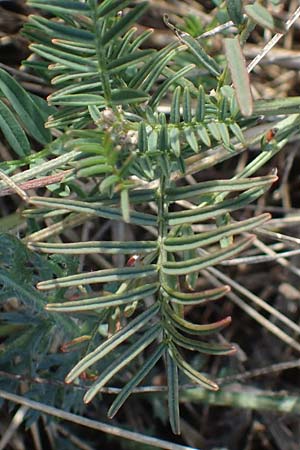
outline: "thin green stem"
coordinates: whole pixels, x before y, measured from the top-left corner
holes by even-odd
[[[167,180],[165,175],[161,174],[160,179],[159,186],[157,191],[158,221],[158,233],[159,251],[159,255],[158,264],[160,268],[167,260],[167,253],[164,246],[164,239],[166,238],[168,229],[167,219],[168,207],[168,202],[165,194],[167,186]],[[159,280],[162,285],[163,279],[163,274],[160,269]]]
[[[102,34],[105,27],[104,19],[100,20],[102,21],[97,21],[95,25],[96,29],[96,50],[98,66],[101,80],[105,99],[107,104],[107,106],[111,106],[111,90],[110,86],[109,77],[106,66],[106,60],[105,53],[102,46],[101,41]]]
[[[95,40],[96,52],[98,67],[99,74],[103,90],[104,97],[108,106],[111,106],[111,91],[109,77],[106,66],[106,57],[103,44],[102,43],[102,37],[105,31],[106,27],[106,22],[105,18],[98,18],[97,13],[97,4],[95,1],[95,5],[91,5],[93,10],[93,17],[95,33]]]
[[[158,220],[158,232],[159,254],[158,260],[159,274],[159,281],[161,286],[165,283],[165,276],[162,270],[163,265],[167,262],[167,252],[164,245],[164,240],[166,239],[168,232],[168,221],[167,217],[169,204],[166,198],[166,190],[169,185],[168,181],[165,175],[161,173],[159,181],[159,186],[157,192],[157,202],[158,210],[157,214]],[[161,287],[158,300],[161,306],[162,320],[164,320],[164,310],[162,306],[164,301],[166,300]],[[166,341],[168,340],[168,335],[166,331],[165,327],[162,328],[164,329],[163,336],[163,340]]]

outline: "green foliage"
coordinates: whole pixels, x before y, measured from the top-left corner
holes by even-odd
[[[72,339],[96,329],[86,348],[72,356],[78,360],[71,370],[72,361],[55,359],[57,366],[69,371],[65,381],[70,384],[91,369],[98,377],[85,393],[84,400],[88,404],[125,366],[133,375],[111,405],[108,416],[113,417],[131,393],[162,358],[166,367],[170,423],[174,433],[180,433],[179,414],[179,382],[182,375],[214,392],[219,387],[189,363],[189,351],[207,355],[228,355],[236,351],[231,344],[206,340],[231,322],[229,317],[210,324],[194,324],[184,318],[185,305],[203,305],[216,300],[229,291],[228,285],[199,292],[197,284],[199,272],[238,254],[253,243],[253,235],[240,238],[236,236],[254,229],[270,218],[267,214],[241,221],[234,220],[231,213],[257,200],[277,179],[276,175],[254,176],[259,169],[282,148],[288,138],[299,129],[299,114],[276,121],[277,135],[271,142],[263,141],[263,131],[257,132],[256,121],[261,113],[275,115],[299,113],[300,98],[254,102],[253,109],[248,78],[238,37],[225,40],[227,63],[210,56],[200,40],[166,22],[174,32],[175,41],[160,50],[143,48],[151,33],[150,29],[138,35],[132,26],[147,10],[147,3],[115,0],[75,2],[30,0],[29,5],[51,13],[50,18],[32,15],[24,28],[24,35],[32,41],[31,50],[40,58],[23,64],[47,80],[50,74],[53,91],[48,98],[49,106],[31,96],[4,71],[0,72],[0,93],[8,102],[0,102],[0,126],[8,142],[21,158],[31,152],[27,134],[46,147],[49,154],[65,159],[45,170],[68,169],[67,190],[58,196],[30,197],[26,215],[42,230],[25,237],[30,250],[59,255],[101,253],[112,255],[121,253],[130,258],[127,266],[76,273],[76,269],[68,266],[66,271],[59,270],[59,260],[46,260],[25,250],[18,241],[12,239],[11,247],[32,260],[38,272],[20,270],[22,260],[5,262],[11,267],[9,276],[3,268],[1,281],[8,286],[1,296],[19,295],[36,321],[24,330],[23,324],[20,339],[29,343],[33,338],[41,353],[41,361],[47,360],[57,328],[63,324],[63,335]],[[56,237],[60,232],[98,217],[102,219],[122,221],[154,232],[152,240],[63,243]],[[239,173],[229,179],[200,182],[188,186],[184,177],[232,158],[253,142],[262,144],[262,151]],[[226,4],[229,16],[238,25],[241,35],[250,23],[242,14],[241,2],[229,0]],[[5,351],[8,359],[19,342],[12,333]],[[202,222],[215,224],[209,232],[196,232],[194,225]],[[142,351],[146,355],[138,368],[133,364]],[[41,219],[54,217],[54,225],[47,227]],[[101,323],[108,329],[103,338],[98,331]],[[74,321],[61,313],[75,313],[78,320]],[[203,84],[192,74],[196,71],[203,75]],[[216,89],[207,90],[207,77]],[[45,292],[56,292],[48,297],[45,310]],[[166,98],[171,106],[167,111],[163,108]],[[51,365],[46,361],[43,366],[47,372]],[[6,111],[15,108],[17,117]],[[186,200],[191,206],[190,210],[183,205]],[[156,206],[152,210],[147,206],[151,202]],[[75,296],[70,301],[70,287]],[[25,280],[15,278],[15,272]],[[22,369],[18,364],[12,370]]]
[[[237,25],[242,25],[244,21],[243,14],[243,1],[241,0],[227,0],[226,3],[228,14],[231,20]]]
[[[50,112],[49,106],[41,99],[37,99],[33,96],[29,94],[7,73],[0,68],[0,128],[11,147],[20,158],[31,153],[31,146],[26,133],[41,144],[46,144],[50,142],[51,138],[50,132],[44,128],[44,120]]]
[[[43,398],[48,404],[60,405],[65,401],[68,409],[82,410],[80,392],[75,393],[65,389],[63,385],[63,379],[66,373],[66,364],[73,364],[76,357],[73,353],[62,353],[60,349],[62,342],[67,342],[81,334],[83,328],[76,323],[72,318],[56,314],[50,314],[45,310],[45,306],[48,301],[57,301],[62,293],[58,291],[50,296],[44,295],[35,288],[36,281],[50,276],[60,276],[74,271],[74,261],[69,257],[55,256],[48,260],[44,257],[30,251],[15,237],[5,234],[0,234],[0,299],[1,303],[0,328],[2,343],[0,358],[0,369],[5,372],[0,377],[0,385],[5,389],[18,390],[18,376],[26,382],[26,395],[35,399]],[[17,375],[8,383],[5,376],[6,372]],[[38,384],[34,381],[38,378],[42,378],[45,382]],[[36,415],[29,415],[28,420],[35,419]]]

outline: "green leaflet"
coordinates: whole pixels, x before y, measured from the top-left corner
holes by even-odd
[[[132,78],[129,83],[129,87],[136,89],[142,89],[147,92],[151,87],[163,70],[170,59],[174,56],[176,52],[174,48],[178,44],[172,43],[161,50],[155,53],[144,65],[138,72],[135,77]]]
[[[230,137],[229,132],[227,126],[224,122],[217,122],[216,125],[219,131],[220,137],[225,146],[229,147],[230,145]]]
[[[239,41],[238,37],[234,38],[226,38],[224,41],[225,48],[225,52],[231,74],[234,87],[235,87],[237,98],[241,111],[244,116],[250,116],[253,111],[253,104],[250,86],[249,76],[246,68],[245,61]]]
[[[96,51],[94,47],[92,45],[88,45],[82,46],[82,44],[75,41],[59,39],[52,39],[52,43],[56,46],[68,50],[72,53],[77,55],[86,56],[94,56],[96,55]],[[53,85],[53,81],[52,79],[52,83]]]
[[[192,119],[191,102],[191,98],[190,93],[188,88],[184,88],[183,95],[183,121],[186,123],[190,123]]]
[[[153,54],[153,50],[139,50],[130,54],[127,54],[114,60],[107,65],[107,69],[111,74],[117,73],[123,70],[128,68],[131,64],[136,64],[140,62],[143,62],[148,60],[149,56]]]
[[[193,64],[189,64],[176,72],[165,80],[152,96],[149,102],[149,106],[153,108],[155,108],[159,103],[172,85],[178,80],[182,78],[196,66]],[[177,122],[172,122],[175,123]]]
[[[106,175],[113,172],[113,170],[112,166],[105,164],[99,164],[92,166],[88,167],[78,170],[77,175],[79,177],[90,177],[100,175]]]
[[[23,301],[31,302],[34,301],[38,304],[41,304],[41,298],[31,285],[23,283],[20,283],[20,281],[14,274],[10,274],[7,270],[0,269],[0,280],[6,287],[12,288],[14,293],[18,294]]]
[[[100,107],[100,106],[104,107],[105,106],[105,102],[104,97],[94,94],[70,94],[68,95],[53,97],[53,99],[50,95],[49,100],[50,104],[60,105],[77,106],[81,106],[85,105],[86,106],[95,105]]]
[[[208,193],[240,191],[252,188],[256,188],[267,185],[276,181],[277,179],[275,176],[271,175],[261,177],[245,178],[237,178],[229,180],[216,180],[199,183],[192,185],[185,186],[167,189],[166,192],[168,201],[172,201],[181,200],[208,194]]]
[[[217,264],[224,260],[229,258],[242,251],[250,245],[253,242],[254,238],[253,236],[242,239],[237,243],[220,250],[198,258],[195,258],[178,262],[165,262],[162,267],[162,271],[166,274],[171,275],[184,275],[188,273],[192,273],[196,271],[202,270],[203,268]]]
[[[186,223],[194,223],[203,220],[209,219],[213,217],[217,217],[224,214],[224,213],[236,210],[250,203],[264,193],[265,189],[263,188],[259,189],[250,189],[244,192],[237,197],[233,199],[228,199],[211,206],[201,207],[186,211],[170,213],[168,215],[169,220],[168,221],[170,225],[178,225]]]
[[[22,86],[18,83],[6,72],[2,69],[0,69],[0,95],[2,94],[8,101],[19,117],[20,120],[25,127],[28,133],[35,139],[42,144],[48,144],[51,140],[51,135],[49,131],[44,128],[44,120],[43,115],[39,108],[31,96],[24,90]],[[8,119],[11,123],[10,117]]]
[[[70,372],[65,379],[66,383],[70,383],[76,378],[85,370],[92,365],[101,359],[106,355],[117,347],[123,342],[129,338],[134,334],[145,326],[157,313],[160,307],[156,304],[151,306],[148,310],[138,316],[122,329],[101,344],[92,352],[87,355],[81,360],[77,364]]]
[[[65,199],[64,200],[52,198],[53,199],[46,199],[42,197],[31,197],[28,203],[38,206],[54,208],[65,209],[75,212],[79,212],[103,217],[108,219],[115,220],[120,220],[122,217],[122,211],[118,208],[111,208],[103,206],[101,203],[85,202],[73,200],[69,200]],[[144,225],[156,225],[156,218],[150,214],[140,213],[132,211],[130,215],[130,223]]]
[[[184,278],[186,286],[190,289],[193,290],[195,289],[198,277],[198,273],[196,272],[192,272],[194,273],[187,273]],[[182,255],[182,259],[186,260],[190,260],[198,257],[198,253],[196,248],[192,249],[186,248],[188,249],[183,250]],[[183,225],[180,229],[180,233],[183,238],[187,237],[188,238],[194,235],[194,233],[191,225]]]
[[[133,3],[129,0],[104,0],[97,8],[97,12],[99,17],[103,17],[107,15],[111,15],[125,8],[131,3]]]
[[[235,24],[239,26],[239,25],[243,24],[244,20],[243,13],[242,8],[243,10],[243,1],[241,0],[226,0],[226,5],[229,17]]]
[[[66,312],[79,312],[96,311],[102,308],[105,308],[123,305],[141,300],[152,295],[157,291],[159,287],[158,283],[153,283],[151,284],[147,284],[131,290],[118,294],[119,293],[108,295],[79,298],[75,301],[69,301],[62,303],[51,303],[46,305],[46,309],[49,311]]]
[[[200,335],[205,335],[215,333],[220,331],[231,323],[231,317],[229,316],[224,319],[218,321],[213,323],[200,325],[192,323],[186,320],[175,313],[171,306],[166,303],[164,306],[164,310],[167,316],[171,321],[173,326],[184,332],[188,334],[197,335],[202,336]]]
[[[224,96],[222,96],[219,101],[218,104],[219,113],[218,111],[219,124],[223,126],[226,126],[226,131],[227,129],[227,127],[224,122],[229,116],[229,114],[228,107],[229,107],[227,98]]]
[[[136,38],[130,44],[130,51],[133,52],[137,49],[143,47],[143,45],[147,40],[153,33],[153,29],[147,29],[142,32],[143,33],[138,34]],[[135,33],[137,29],[135,28],[133,28],[127,32],[130,33],[133,29]],[[124,51],[124,41],[126,40],[123,40],[122,47]]]
[[[203,122],[203,121],[205,117],[205,92],[203,86],[200,86],[199,89],[197,101],[197,106],[195,115],[196,121],[200,123]]]
[[[130,207],[129,200],[128,189],[123,189],[122,188],[120,197],[121,203],[122,216],[125,223],[130,223]]]
[[[195,153],[198,153],[199,149],[197,140],[194,132],[192,128],[190,127],[185,127],[184,129],[184,133],[187,141],[190,146]]]
[[[164,248],[169,252],[174,252],[181,251],[189,249],[195,249],[199,247],[203,247],[210,244],[215,243],[221,240],[222,238],[230,236],[243,232],[248,231],[263,224],[263,223],[272,217],[268,214],[263,214],[250,219],[239,222],[231,223],[228,225],[221,226],[212,231],[199,233],[190,236],[172,237],[167,237],[164,243]]]
[[[200,140],[208,147],[212,146],[211,145],[211,141],[208,133],[204,125],[197,125],[195,128]]]
[[[51,83],[53,86],[58,85],[74,79],[83,79],[97,76],[97,72],[95,71],[84,72],[80,71],[81,72],[64,73],[61,75],[56,76],[52,78]],[[75,87],[72,84],[71,88]]]
[[[246,143],[245,138],[241,129],[237,123],[233,123],[228,125],[233,134],[237,137],[238,141],[245,145],[246,145]]]
[[[153,353],[146,360],[142,366],[124,387],[114,400],[108,412],[108,417],[112,419],[119,410],[135,388],[137,386],[138,386],[156,364],[159,360],[163,354],[165,350],[165,344],[161,343]]]
[[[111,175],[109,176],[104,178],[100,185],[100,192],[103,194],[108,193],[110,192],[110,188],[116,184],[119,180],[119,176],[117,175]]]
[[[30,144],[27,138],[25,133],[17,120],[8,107],[0,99],[0,128],[4,136],[9,144],[19,157],[23,157],[26,155],[30,154],[31,148]]]
[[[211,301],[215,301],[219,299],[225,295],[230,291],[230,287],[225,285],[218,288],[211,289],[203,291],[197,292],[191,292],[185,293],[187,292],[176,291],[170,288],[167,284],[163,284],[162,287],[165,292],[171,301],[183,305],[193,305],[195,304],[200,305],[204,305]]]
[[[268,11],[269,10],[256,1],[253,5],[246,5],[245,8],[246,13],[251,19],[262,27],[270,30],[276,32],[285,34],[286,30],[286,25],[284,21],[278,18],[271,16],[273,15]]]
[[[108,366],[103,370],[100,376],[97,381],[87,392],[84,397],[84,402],[89,403],[94,397],[107,383],[113,376],[126,366],[135,358],[156,339],[161,331],[161,326],[162,325],[158,324],[153,326],[143,334],[144,335],[140,338],[126,350]]]
[[[174,360],[176,364],[186,375],[189,378],[193,381],[207,389],[211,390],[216,391],[219,389],[218,385],[212,381],[208,379],[203,375],[192,367],[191,365],[186,362],[178,351],[175,346],[172,345],[170,348],[171,352],[171,356]]]
[[[101,89],[101,85],[99,81],[92,81],[94,82],[85,83],[81,83],[73,85],[69,85],[64,88],[58,90],[54,93],[49,96],[48,97],[48,101],[53,102],[58,99],[63,98],[67,95],[70,94],[81,94],[79,93],[98,91]]]
[[[171,356],[169,351],[165,351],[166,357],[167,375],[168,385],[168,400],[169,418],[172,430],[174,434],[180,434],[180,424],[179,401],[179,391],[178,370],[177,366]]]
[[[134,8],[129,12],[122,17],[105,33],[101,39],[101,45],[105,45],[109,43],[111,39],[115,39],[126,31],[131,25],[135,23],[138,18],[143,14],[148,7],[148,2],[141,2]],[[102,12],[103,15],[103,9]]]
[[[221,136],[219,128],[217,125],[217,123],[212,121],[207,124],[207,128],[212,136],[216,141],[221,141]]]
[[[147,133],[146,126],[144,122],[142,122],[139,124],[138,135],[138,149],[142,152],[146,152],[148,149],[148,138]]]
[[[51,4],[38,0],[29,0],[28,5],[34,8],[38,8],[47,11],[51,12],[53,14],[79,14],[83,13],[90,16],[91,12],[89,7],[87,4],[76,1],[56,0],[51,0]]]
[[[122,36],[122,40],[117,41],[114,43],[115,47],[114,53],[115,57],[120,58],[126,55],[127,54],[134,53],[136,49],[142,50],[139,45],[137,46],[133,45],[136,40],[134,38],[137,30],[136,27],[132,27],[134,28],[131,28]]]
[[[218,77],[221,73],[221,69],[214,59],[208,55],[198,41],[188,34],[186,33],[180,33],[179,37],[182,42],[187,45],[192,54],[196,57],[197,61],[207,69],[214,77]]]
[[[157,242],[146,241],[85,241],[87,242],[69,243],[52,243],[32,242],[28,242],[28,247],[32,250],[39,251],[45,253],[77,254],[105,253],[110,254],[117,254],[122,253],[127,254],[142,253],[140,254],[155,252],[158,246]]]
[[[86,30],[73,27],[61,22],[52,21],[42,17],[38,16],[30,16],[30,19],[28,23],[24,28],[24,34],[26,35],[30,29],[32,25],[46,34],[44,35],[54,38],[59,38],[67,40],[74,40],[78,42],[87,43],[89,44],[94,41],[95,38],[93,33]],[[83,69],[81,66],[81,71]]]
[[[232,354],[236,352],[236,348],[229,344],[221,344],[206,342],[199,340],[188,338],[179,333],[170,323],[166,324],[165,323],[165,327],[168,331],[173,342],[174,342],[181,347],[193,351],[197,351],[204,354],[215,355],[228,355]]]
[[[158,146],[161,151],[160,160],[164,159],[165,154],[169,148],[169,138],[168,134],[167,125],[163,123],[160,130],[158,142]],[[165,175],[166,177],[170,173],[170,169],[169,162],[168,160],[165,160],[166,169],[165,170]]]
[[[300,96],[296,96],[294,97],[283,98],[277,99],[259,100],[255,100],[253,113],[257,115],[263,114],[267,116],[290,114],[299,113],[300,111]]]
[[[180,145],[180,131],[177,129],[179,128],[173,127],[175,128],[170,128],[168,129],[169,135],[169,142],[172,150],[177,157],[181,156],[180,155],[181,150]]]
[[[175,124],[180,123],[181,114],[180,113],[180,103],[181,91],[181,87],[177,86],[174,92],[172,97],[172,101],[170,113],[170,123],[171,123]],[[174,127],[174,130],[179,131],[177,127]]]
[[[73,53],[62,51],[61,49],[40,44],[32,44],[30,47],[32,50],[44,58],[54,62],[60,63],[69,68],[74,70],[87,72],[94,71],[96,67],[96,61],[91,60],[89,57],[84,57],[77,55]]]
[[[122,89],[116,89],[112,90],[111,94],[111,99],[113,104],[120,105],[125,105],[134,103],[138,103],[146,101],[149,97],[147,93],[143,90],[133,89],[129,88],[126,88]]]
[[[101,164],[106,164],[107,160],[107,157],[103,155],[95,156],[87,157],[73,163],[76,169],[81,169],[87,167],[96,165]],[[93,143],[92,145],[88,144],[88,146],[82,148],[89,148],[92,152],[93,147]],[[98,153],[98,149],[101,149],[101,146],[97,147],[96,145],[93,150]]]
[[[198,92],[198,90],[195,86],[193,82],[192,82],[187,78],[182,78],[177,80],[177,85],[182,87],[183,88],[188,87],[190,90],[191,94],[197,96]],[[163,74],[168,77],[171,77],[175,75],[176,73],[176,71],[171,68],[169,67],[171,66],[166,66],[163,71]],[[178,51],[182,51],[184,48],[185,47],[180,47],[179,46]]]
[[[63,287],[76,286],[95,283],[104,283],[114,281],[119,281],[138,278],[155,277],[157,273],[157,266],[153,264],[142,266],[117,268],[113,269],[105,269],[97,271],[77,274],[52,280],[43,281],[37,284],[37,289],[44,290],[53,289],[59,287]]]

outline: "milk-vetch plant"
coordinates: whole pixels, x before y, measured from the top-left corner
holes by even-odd
[[[31,250],[52,254],[77,255],[97,253],[106,255],[125,254],[129,259],[126,266],[83,272],[39,282],[37,286],[41,291],[60,289],[62,297],[68,288],[76,289],[76,299],[50,303],[46,307],[48,312],[75,314],[78,319],[90,314],[108,327],[107,336],[91,351],[78,355],[78,362],[67,375],[66,382],[71,383],[88,371],[102,367],[83,399],[87,404],[123,369],[128,367],[146,349],[144,359],[112,403],[108,415],[113,417],[131,393],[161,359],[165,363],[168,389],[169,418],[174,433],[180,433],[178,372],[207,389],[217,390],[218,386],[189,363],[188,351],[211,355],[228,355],[235,351],[233,346],[210,338],[230,323],[230,316],[209,324],[195,324],[185,318],[185,306],[201,306],[224,296],[230,288],[225,286],[199,291],[197,284],[199,272],[234,256],[250,246],[255,238],[249,232],[270,219],[267,213],[237,222],[231,214],[261,197],[277,178],[275,174],[255,176],[256,172],[280,150],[299,125],[299,98],[253,102],[242,52],[243,43],[254,24],[253,19],[243,15],[242,1],[227,1],[228,15],[236,25],[236,36],[225,39],[225,56],[213,58],[205,52],[205,42],[181,31],[165,17],[165,22],[174,32],[174,40],[159,51],[142,45],[151,37],[151,29],[139,33],[132,27],[148,8],[147,2],[105,0],[99,3],[93,0],[79,2],[30,0],[29,5],[51,14],[45,17],[32,15],[24,30],[36,57],[23,63],[43,77],[51,79],[53,90],[45,106],[40,99],[30,97],[37,111],[43,111],[46,128],[42,136],[33,136],[45,146],[43,157],[52,155],[62,163],[52,167],[67,170],[65,181],[50,197],[30,197],[26,215],[33,218],[53,217],[56,223],[26,238]],[[61,231],[97,217],[108,220],[121,221],[139,227],[138,236],[146,232],[147,240],[121,241],[96,241],[65,243],[51,238]],[[261,144],[261,152],[232,178],[187,184],[185,177],[209,168],[242,152],[251,143]],[[13,132],[13,126],[2,130],[20,158],[29,153],[19,141],[26,139],[28,117],[20,118],[26,131]],[[6,101],[1,104],[0,115],[9,102],[13,109],[17,83],[3,70],[0,74],[0,90]],[[275,119],[276,135],[271,141],[263,136],[270,126],[259,125],[257,120],[262,114],[267,116],[288,115]],[[216,224],[204,232],[195,232],[195,225],[201,223]],[[166,100],[170,100],[170,108],[165,108]],[[207,79],[214,89],[208,90]]]

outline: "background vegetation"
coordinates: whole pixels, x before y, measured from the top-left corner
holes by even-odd
[[[299,440],[298,351],[299,345],[298,234],[298,138],[299,122],[298,51],[297,46],[299,9],[296,2],[242,2],[238,1],[134,2],[125,1],[49,2],[34,0],[28,3],[0,1],[0,53],[1,204],[0,241],[1,315],[0,396],[3,400],[0,448],[136,448],[263,449],[297,449]],[[133,392],[116,417],[108,421],[107,410],[111,417],[129,393]],[[216,332],[211,341],[206,335]]]

